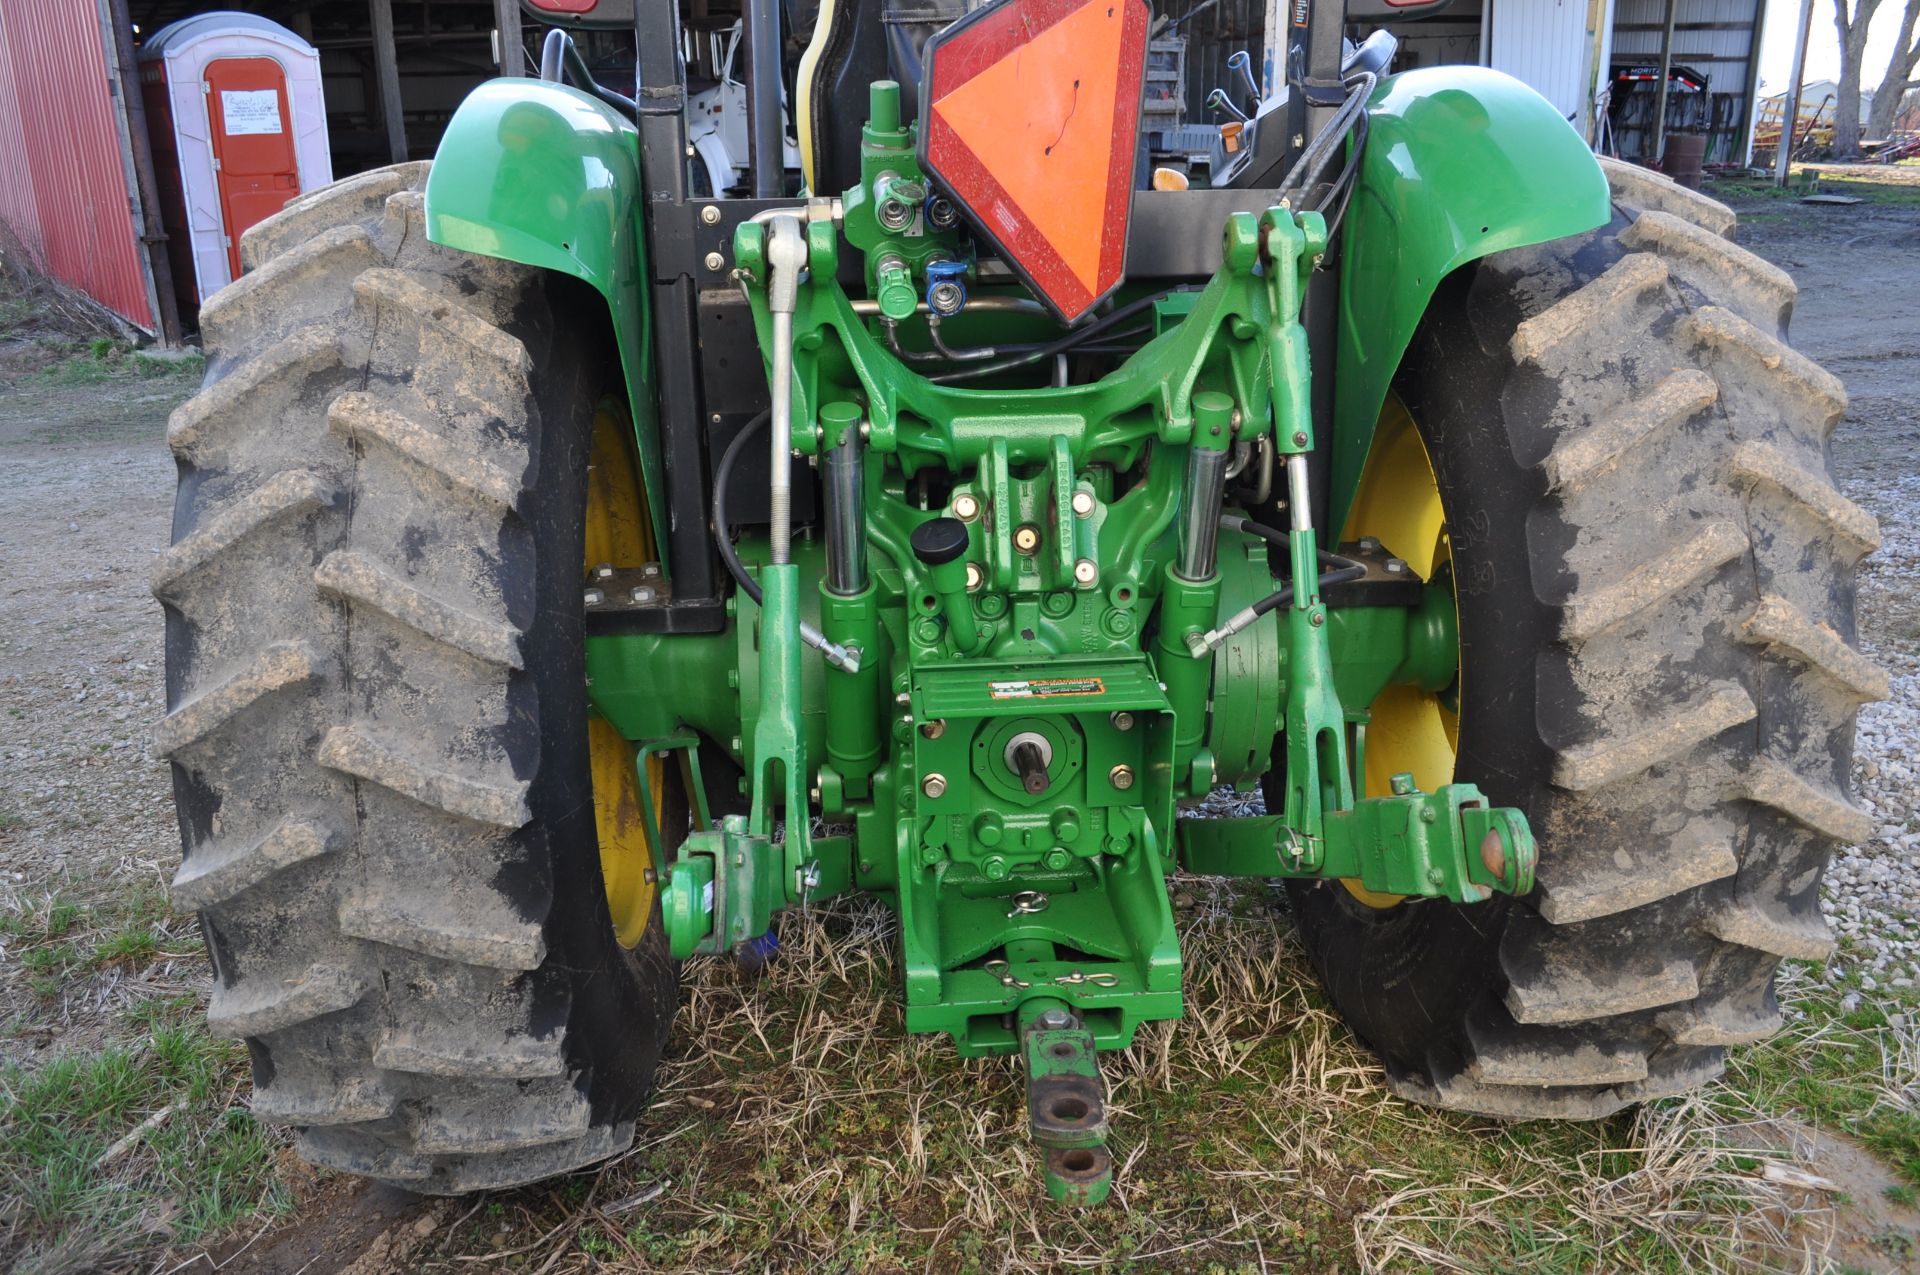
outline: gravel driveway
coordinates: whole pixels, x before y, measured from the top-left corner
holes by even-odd
[[[1920,802],[1915,793],[1920,767],[1920,466],[1920,207],[1817,206],[1770,201],[1743,206],[1742,242],[1794,274],[1801,291],[1792,331],[1796,345],[1841,377],[1849,390],[1849,414],[1832,441],[1835,467],[1843,492],[1879,517],[1884,546],[1862,566],[1857,621],[1864,651],[1891,674],[1892,698],[1862,708],[1853,778],[1857,798],[1878,824],[1874,838],[1839,854],[1828,874],[1825,908],[1843,943],[1840,955],[1827,966],[1828,980],[1858,984],[1845,995],[1850,1004],[1881,987],[1912,988],[1920,974],[1920,928],[1913,902],[1920,897]]]

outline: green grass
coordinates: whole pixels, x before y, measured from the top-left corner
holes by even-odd
[[[1119,1178],[1113,1203],[1084,1213],[1063,1213],[1044,1198],[1036,1154],[1025,1133],[1021,1075],[1009,1059],[960,1060],[946,1043],[903,1035],[887,921],[874,904],[839,903],[782,921],[783,957],[760,982],[743,982],[725,961],[691,961],[674,1045],[635,1150],[611,1169],[507,1195],[507,1217],[466,1217],[445,1253],[469,1262],[546,1237],[528,1265],[601,1262],[618,1269],[817,1266],[821,1271],[1061,1269],[1140,1263],[1145,1269],[1350,1271],[1358,1266],[1402,1270],[1683,1272],[1738,1264],[1787,1265],[1797,1249],[1754,1219],[1787,1215],[1761,1163],[1783,1153],[1752,1143],[1708,1097],[1667,1100],[1600,1122],[1507,1124],[1414,1108],[1391,1096],[1374,1061],[1335,1020],[1272,903],[1222,894],[1182,923],[1189,1015],[1178,1027],[1150,1026],[1131,1049],[1105,1057]]]
[[[196,383],[204,372],[204,359],[196,355],[175,360],[146,357],[125,344],[99,338],[86,343],[53,344],[55,349],[64,349],[66,356],[21,379],[30,385],[45,388],[65,388],[100,385],[129,380],[175,380]]]
[[[196,1024],[158,1028],[142,1042],[107,1047],[95,1053],[59,1056],[30,1071],[15,1064],[0,1069],[0,1197],[10,1201],[22,1270],[55,1253],[76,1270],[162,1236],[180,1244],[223,1231],[245,1216],[282,1210],[292,1203],[274,1168],[281,1141],[235,1103],[245,1065],[245,1051],[232,1043],[211,1041]]]
[[[144,883],[114,891],[92,906],[58,892],[24,898],[14,909],[0,913],[0,935],[29,977],[29,985],[43,1001],[59,997],[69,984],[115,966],[134,972],[161,956],[170,943],[187,951],[197,951],[198,936],[175,936],[188,928],[184,919],[175,915],[158,887]]]
[[[1919,1002],[1911,989],[1880,989],[1866,994],[1852,1011],[1844,1008],[1844,993],[1860,989],[1857,974],[1830,985],[1815,978],[1816,968],[1795,963],[1782,973],[1805,993],[1792,1001],[1799,1015],[1781,1035],[1731,1054],[1728,1087],[1745,1101],[1773,1114],[1791,1114],[1820,1128],[1842,1132],[1857,1139],[1913,1187],[1920,1188],[1920,1114],[1912,1104],[1920,1089],[1920,1057],[1916,1057],[1914,1019]],[[1894,1028],[1890,1015],[1906,1014],[1908,1024]]]
[[[18,1270],[95,1270],[158,1245],[189,1245],[223,1235],[244,1219],[288,1208],[293,1194],[278,1172],[286,1136],[261,1124],[246,1110],[247,1056],[243,1046],[206,1035],[202,997],[183,991],[140,998],[98,1021],[107,1031],[49,1036],[46,1027],[71,1024],[68,1007],[113,987],[171,953],[193,953],[187,977],[197,984],[199,942],[192,919],[174,914],[157,884],[142,882],[84,897],[58,890],[16,895],[0,913],[0,945],[38,1004],[16,999],[5,1037],[32,1040],[31,1061],[0,1064],[0,1266]]]
[[[1818,1248],[1816,1231],[1796,1229],[1794,1195],[1766,1182],[1764,1165],[1791,1152],[1757,1131],[1779,1118],[1852,1134],[1905,1175],[1887,1201],[1910,1204],[1920,1183],[1920,1140],[1897,1100],[1914,1064],[1914,1030],[1890,1022],[1905,1002],[1842,1010],[1851,982],[1823,983],[1814,967],[1789,966],[1782,987],[1790,1027],[1778,1041],[1734,1051],[1727,1083],[1598,1122],[1509,1124],[1414,1108],[1389,1095],[1376,1063],[1335,1020],[1271,900],[1255,891],[1204,888],[1199,913],[1181,918],[1190,998],[1185,1022],[1146,1028],[1132,1048],[1105,1058],[1120,1179],[1112,1206],[1066,1215],[1046,1201],[1024,1122],[1022,1078],[1009,1059],[960,1060],[946,1043],[903,1034],[889,920],[878,904],[842,901],[781,921],[785,952],[763,980],[745,982],[725,960],[691,961],[674,1041],[634,1150],[612,1167],[478,1200],[436,1244],[434,1270],[491,1269],[489,1254],[522,1249],[506,1268],[692,1269],[815,1266],[821,1271],[1057,1269],[1137,1263],[1148,1269],[1461,1270],[1539,1273],[1789,1267]],[[28,1252],[131,1252],[215,1242],[249,1216],[289,1209],[293,1193],[276,1171],[285,1141],[242,1110],[244,1054],[205,1038],[198,997],[177,993],[134,1002],[115,1019],[119,1044],[0,1074],[0,1199],[15,1200]],[[179,948],[158,895],[137,890],[91,908],[51,895],[7,919],[10,944],[65,980],[98,977],[108,960],[142,961],[147,934]],[[172,1111],[122,1157],[100,1164],[104,1150],[162,1107]]]
[[[43,445],[134,444],[152,440],[163,426],[169,410],[198,388],[206,363],[199,355],[163,360],[106,339],[79,341],[31,332],[38,349],[0,368],[0,446],[19,444]]]
[[[169,411],[199,386],[205,365],[199,358],[165,361],[136,356],[100,362],[81,354],[11,378],[0,375],[0,446],[15,444],[67,446],[111,444],[140,445],[157,438]]]
[[[1859,196],[1876,205],[1890,207],[1920,207],[1920,183],[1892,183],[1876,181],[1870,176],[1855,173],[1839,174],[1823,172],[1820,178],[1820,191],[1829,193]]]
[[[1920,207],[1920,183],[1877,180],[1871,175],[1854,172],[1838,173],[1821,169],[1817,193],[1846,195],[1860,197],[1872,205],[1903,208]],[[1723,180],[1713,183],[1706,191],[1715,198],[1725,200],[1775,200],[1795,203],[1814,191],[1798,185],[1777,188],[1769,181],[1747,180]],[[1740,212],[1742,222],[1782,219],[1778,214]],[[1819,164],[1807,166],[1818,169]]]
[[[162,936],[153,926],[140,922],[133,922],[110,935],[95,948],[91,960],[96,967],[122,963],[138,965],[153,959],[162,946]]]

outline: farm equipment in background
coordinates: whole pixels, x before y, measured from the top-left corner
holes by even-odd
[[[1143,0],[958,0],[906,41],[890,0],[828,0],[797,59],[784,56],[778,5],[745,5],[751,190],[697,191],[675,7],[537,0],[541,17],[635,31],[637,83],[603,85],[558,25],[538,80],[492,81],[460,107],[433,163],[383,169],[306,196],[247,236],[247,275],[204,307],[209,383],[170,423],[181,472],[174,543],[154,572],[169,621],[169,710],[154,742],[173,759],[185,850],[175,898],[200,911],[218,974],[209,1021],[253,1049],[256,1111],[297,1126],[309,1160],[439,1193],[533,1181],[627,1146],[673,1020],[682,959],[766,960],[782,910],[864,890],[896,911],[906,1028],[1020,1060],[1052,1196],[1093,1203],[1112,1183],[1099,1055],[1184,1007],[1170,873],[1282,882],[1329,995],[1408,1099],[1497,1116],[1595,1117],[1716,1075],[1726,1047],[1774,1030],[1773,967],[1825,950],[1817,881],[1831,841],[1862,826],[1845,794],[1854,708],[1884,681],[1850,646],[1852,567],[1877,533],[1827,482],[1822,443],[1845,403],[1836,382],[1782,344],[1792,283],[1727,240],[1730,212],[1651,173],[1598,161],[1545,100],[1494,71],[1442,67],[1386,77],[1392,39],[1345,40],[1339,8],[1299,5],[1284,102],[1254,110],[1210,189],[1155,190],[1136,158],[1150,15]],[[1221,787],[1264,792],[1267,814],[1206,820],[1183,813]],[[793,190],[782,159],[789,116],[805,175]]]
[[[1809,156],[1831,147],[1833,138],[1833,114],[1836,104],[1835,95],[1829,93],[1817,99],[1809,97],[1801,99],[1793,131],[1791,154],[1796,158]],[[1784,131],[1785,97],[1762,99],[1755,121],[1753,151],[1756,158],[1766,154],[1777,156]]]
[[[1920,132],[1891,138],[1882,146],[1874,152],[1873,158],[1875,162],[1892,164],[1920,155]]]

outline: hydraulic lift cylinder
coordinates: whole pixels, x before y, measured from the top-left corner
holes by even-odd
[[[882,675],[887,663],[878,648],[882,639],[878,600],[868,574],[864,509],[864,472],[859,408],[849,402],[825,404],[819,413],[826,454],[825,472],[827,568],[822,587],[822,626],[830,641],[860,652],[857,672],[844,669],[829,680],[826,736],[829,762],[846,782],[848,797],[866,797],[869,778],[882,758]]]
[[[1188,459],[1180,542],[1181,552],[1178,573],[1183,580],[1196,583],[1211,579],[1216,572],[1219,523],[1230,446],[1233,440],[1232,425],[1233,402],[1224,394],[1205,390],[1193,397],[1194,436]]]
[[[868,584],[864,510],[864,476],[858,407],[849,403],[833,403],[820,408],[820,419],[824,437],[832,444],[826,449],[825,474],[827,561],[827,588],[836,595],[849,596],[863,592]]]
[[[1210,774],[1192,775],[1192,767],[1205,739],[1213,661],[1211,651],[1192,649],[1190,635],[1210,630],[1217,618],[1220,581],[1217,566],[1219,526],[1227,462],[1233,439],[1233,400],[1219,392],[1205,391],[1193,396],[1194,428],[1187,469],[1179,560],[1169,568],[1161,602],[1158,669],[1175,712],[1174,777],[1177,791],[1211,784]]]

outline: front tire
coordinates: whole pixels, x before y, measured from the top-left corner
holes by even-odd
[[[1784,273],[1728,241],[1730,211],[1655,175],[1609,165],[1618,212],[1611,226],[1575,239],[1498,254],[1445,281],[1395,383],[1425,442],[1448,517],[1462,649],[1456,776],[1527,812],[1541,840],[1538,886],[1529,897],[1464,907],[1433,900],[1372,907],[1334,881],[1294,890],[1302,939],[1336,1006],[1382,1059],[1395,1092],[1423,1103],[1493,1116],[1591,1118],[1702,1084],[1722,1072],[1726,1047],[1765,1038],[1781,1025],[1771,979],[1781,958],[1821,959],[1833,944],[1819,908],[1820,880],[1833,846],[1871,831],[1847,794],[1856,707],[1886,694],[1886,677],[1853,649],[1853,568],[1879,541],[1874,519],[1832,487],[1827,442],[1846,405],[1839,381],[1784,344],[1795,288]]]
[[[300,1128],[299,1150],[311,1162],[439,1194],[533,1182],[626,1148],[670,1025],[678,987],[657,913],[632,949],[616,943],[598,856],[589,765],[580,582],[593,402],[611,366],[594,299],[567,280],[430,245],[422,221],[425,163],[369,172],[314,193],[247,233],[248,273],[202,307],[208,379],[168,424],[180,474],[173,545],[155,566],[154,589],[166,608],[168,715],[155,730],[155,749],[172,759],[184,854],[174,897],[199,912],[216,973],[208,1027],[248,1041],[258,1113]]]

